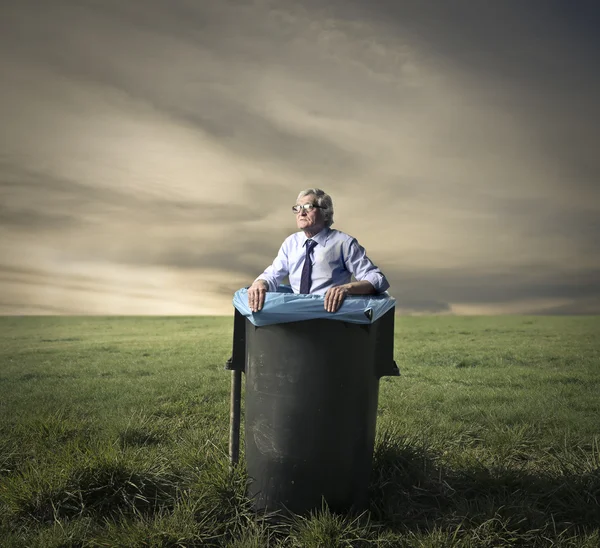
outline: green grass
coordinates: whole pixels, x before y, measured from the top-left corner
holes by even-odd
[[[231,349],[231,318],[126,318],[0,317],[0,545],[8,547],[193,546],[248,547],[483,547],[518,546],[599,547],[600,538],[600,318],[596,317],[437,317],[397,318],[395,357],[403,376],[382,379],[369,512],[359,516],[335,515],[326,508],[276,524],[253,516],[246,496],[243,465],[231,475],[227,460],[229,374],[222,369]]]

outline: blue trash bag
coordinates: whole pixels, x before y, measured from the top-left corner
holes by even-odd
[[[367,295],[347,296],[339,310],[335,313],[327,312],[324,307],[324,295],[314,295],[294,294],[290,286],[281,285],[276,292],[267,292],[263,309],[257,313],[252,312],[248,305],[247,289],[243,288],[234,293],[233,304],[237,310],[257,327],[275,324],[315,319],[327,319],[360,324],[370,324],[375,322],[391,309],[395,307],[395,299],[386,292],[378,295]]]

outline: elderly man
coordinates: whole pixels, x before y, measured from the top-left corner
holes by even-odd
[[[259,312],[263,307],[267,291],[275,291],[287,275],[294,293],[325,295],[324,306],[328,312],[337,312],[347,295],[359,295],[381,293],[388,289],[389,284],[382,272],[373,264],[355,238],[335,229],[330,228],[333,223],[333,204],[330,196],[320,189],[311,188],[300,192],[296,204],[292,207],[300,232],[294,233],[284,241],[274,262],[253,283],[248,289],[248,303],[253,312]],[[351,282],[352,274],[357,281]]]

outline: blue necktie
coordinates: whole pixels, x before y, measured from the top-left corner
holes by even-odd
[[[310,254],[313,248],[317,243],[309,238],[305,243],[306,247],[306,251],[305,260],[303,267],[302,274],[301,272],[300,294],[310,294],[311,281],[312,265],[310,258]]]

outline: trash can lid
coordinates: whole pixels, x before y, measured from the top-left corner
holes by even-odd
[[[386,292],[378,295],[363,295],[347,296],[339,310],[335,313],[327,312],[324,307],[324,295],[314,295],[294,294],[289,286],[281,285],[277,292],[267,292],[263,309],[259,312],[255,313],[251,311],[248,305],[247,289],[243,288],[234,293],[233,304],[237,310],[257,327],[274,324],[294,322],[313,319],[327,319],[360,324],[370,324],[375,322],[387,312],[395,306],[395,299]]]

